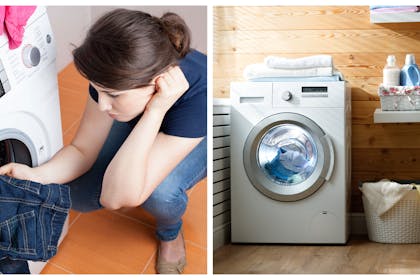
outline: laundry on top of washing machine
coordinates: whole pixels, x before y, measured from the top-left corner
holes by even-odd
[[[292,77],[326,77],[333,76],[333,67],[317,67],[302,69],[287,69],[271,68],[264,64],[252,64],[247,66],[244,70],[244,76],[246,79],[265,78],[269,78]]]
[[[34,12],[36,8],[35,6],[0,6],[0,14],[3,15],[0,19],[0,36],[4,30],[7,35],[10,49],[15,49],[21,45],[25,30],[24,28],[29,18]]]
[[[264,59],[264,63],[270,68],[289,69],[301,69],[319,67],[333,67],[333,59],[331,55],[315,55],[311,56],[297,58],[290,58],[274,56],[268,56]]]
[[[332,56],[328,55],[314,55],[316,56],[311,56],[299,58],[287,58],[271,56],[266,57],[263,63],[252,64],[248,65],[244,68],[243,75],[247,80],[257,82],[276,82],[299,81],[321,81],[325,82],[330,81],[344,81],[343,75],[334,67],[333,63]]]

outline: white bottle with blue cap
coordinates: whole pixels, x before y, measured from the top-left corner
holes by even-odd
[[[404,67],[401,69],[400,80],[400,85],[403,86],[419,86],[420,84],[420,72],[418,67],[415,62],[415,59],[414,54],[407,54],[406,56],[405,63]]]

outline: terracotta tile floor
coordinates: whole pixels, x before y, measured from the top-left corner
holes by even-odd
[[[72,210],[70,214],[70,221],[69,232],[59,248],[57,255],[50,260],[43,270],[42,274],[62,274],[81,273],[86,274],[95,273],[100,274],[109,273],[152,274],[156,273],[154,266],[157,252],[157,241],[154,234],[154,227],[155,223],[153,217],[140,208],[134,208],[115,211],[101,210],[90,213],[80,213]],[[189,274],[205,274],[207,270],[207,218],[206,214],[207,196],[207,182],[205,178],[188,193],[190,201],[184,217],[184,224],[183,228],[186,245],[188,264],[184,273]],[[88,82],[77,73],[72,63],[59,73],[58,79],[60,94],[62,125],[64,144],[68,144],[74,136],[77,130],[87,98],[87,90]]]

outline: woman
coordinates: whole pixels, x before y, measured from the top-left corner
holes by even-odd
[[[182,217],[188,200],[185,192],[206,176],[206,97],[207,89],[206,56],[190,48],[190,32],[184,21],[177,14],[167,13],[160,18],[138,11],[118,9],[103,15],[90,29],[82,45],[73,51],[74,62],[79,72],[90,81],[89,90],[90,94],[79,129],[71,144],[63,148],[46,164],[33,168],[13,162],[0,168],[0,174],[43,183],[70,184],[73,208],[80,211],[90,211],[103,207],[114,210],[123,207],[135,207],[141,205],[157,219],[157,236],[160,241],[157,268],[158,273],[181,273],[186,265],[184,240],[181,233]]]

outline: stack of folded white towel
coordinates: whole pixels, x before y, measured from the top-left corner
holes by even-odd
[[[332,56],[328,55],[316,55],[293,59],[289,58],[270,56],[266,57],[264,63],[254,64],[248,65],[244,70],[244,77],[249,80],[267,79],[274,78],[302,78],[325,77],[332,77],[339,74],[334,68],[333,63]]]

